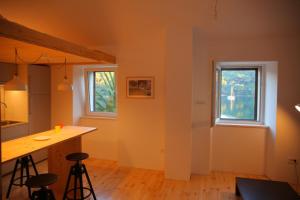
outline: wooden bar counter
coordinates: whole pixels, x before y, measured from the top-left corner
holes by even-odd
[[[51,187],[55,193],[57,199],[61,199],[62,197],[66,182],[67,177],[70,167],[74,163],[65,160],[65,156],[70,153],[81,152],[81,136],[90,132],[91,132],[97,129],[93,127],[65,126],[58,132],[51,130],[12,140],[6,142],[2,142],[2,163],[27,155],[39,150],[43,149],[48,148],[48,171],[51,173],[56,173],[59,177],[57,183],[51,186]]]

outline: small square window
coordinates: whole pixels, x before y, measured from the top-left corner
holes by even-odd
[[[261,66],[248,65],[232,62],[228,63],[224,62],[219,62],[221,63],[217,63],[216,72],[216,121],[219,122],[244,123],[261,123],[261,101],[262,92],[261,88],[262,86],[261,73],[262,73]]]
[[[90,69],[86,71],[86,90],[88,98],[87,105],[86,104],[87,115],[110,116],[116,116],[117,109],[116,82],[116,74],[115,70],[109,69],[98,69],[90,70]]]

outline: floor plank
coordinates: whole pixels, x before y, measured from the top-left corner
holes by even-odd
[[[189,181],[182,181],[168,180],[164,178],[164,173],[161,171],[123,167],[119,167],[116,162],[89,158],[85,163],[87,168],[98,199],[101,200],[238,200],[234,193],[235,191],[235,177],[238,176],[248,178],[255,178],[266,179],[266,177],[241,174],[218,172],[213,172],[208,175],[192,175],[191,180]],[[26,199],[27,194],[25,188],[15,188],[12,192],[11,199]],[[45,161],[38,164],[37,167],[40,172],[47,172],[47,162]],[[9,176],[4,176],[4,181],[3,191],[6,191],[9,178]]]

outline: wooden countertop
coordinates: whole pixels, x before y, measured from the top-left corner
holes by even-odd
[[[2,142],[2,158],[1,162],[3,163],[32,153],[41,149],[47,148],[51,146],[65,141],[73,138],[81,136],[85,134],[93,131],[97,129],[93,127],[70,126],[64,126],[59,133],[55,133],[55,131],[51,130],[23,137],[5,142]],[[50,138],[51,139],[39,141],[33,139],[37,137],[38,136],[49,136]]]

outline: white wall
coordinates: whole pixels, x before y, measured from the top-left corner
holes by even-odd
[[[289,38],[286,43],[282,44],[282,48],[278,49],[279,55],[278,82],[278,98],[277,113],[276,136],[275,155],[274,164],[276,167],[274,178],[281,180],[289,180],[295,182],[296,180],[295,172],[292,165],[288,164],[287,159],[291,157],[299,160],[300,156],[300,136],[299,132],[300,128],[300,113],[295,110],[294,105],[300,101],[300,88],[298,87],[300,84],[299,73],[300,75],[299,58],[300,44],[300,39]],[[298,164],[298,173],[300,169]]]
[[[164,78],[164,31],[154,33],[150,32],[140,36],[142,38],[130,41],[120,44],[117,49],[111,49],[117,53],[118,60],[117,79],[118,100],[117,107],[118,113],[116,119],[94,118],[83,118],[79,119],[79,124],[85,126],[94,126],[98,128],[97,132],[86,135],[83,139],[83,150],[88,151],[92,157],[119,161],[119,165],[162,170],[164,167],[164,135],[165,131],[164,122],[164,91],[165,87]],[[154,83],[155,99],[134,99],[126,97],[126,76],[154,76]],[[74,81],[73,110],[76,121],[80,116],[85,115],[84,110],[80,106],[84,101],[81,97],[82,93],[78,82],[82,76],[80,72],[79,66],[74,66]],[[142,47],[144,51],[139,51]],[[150,57],[155,57],[155,59],[150,59]]]
[[[218,37],[202,34],[202,38],[206,41],[201,44],[199,48],[205,51],[206,58],[204,58],[209,64],[204,64],[200,67],[205,67],[212,68],[211,62],[214,60],[241,61],[278,61],[278,110],[277,114],[275,146],[273,150],[274,156],[273,162],[269,166],[273,167],[266,169],[274,172],[270,173],[266,172],[272,179],[287,180],[295,183],[295,173],[292,169],[293,166],[288,164],[287,159],[291,157],[299,158],[299,146],[300,136],[297,131],[297,126],[299,129],[299,118],[293,106],[298,102],[300,92],[293,92],[300,90],[296,86],[300,80],[296,76],[299,70],[296,66],[298,60],[296,57],[295,52],[299,51],[299,46],[295,47],[300,43],[299,39],[292,37],[288,38],[282,37],[267,37],[263,36],[259,37],[244,37],[234,38]],[[206,85],[211,86],[211,82],[207,81]],[[205,143],[210,143],[209,137]],[[257,132],[252,129],[253,135]],[[276,96],[270,96],[269,98],[276,98]],[[212,148],[218,148],[217,146],[213,145]],[[253,171],[256,169],[254,168],[248,170]],[[214,138],[211,142],[214,144]],[[234,172],[234,169],[229,170]],[[272,114],[274,115],[275,110]],[[272,128],[274,131],[274,126]],[[214,135],[214,130],[212,134]]]
[[[193,70],[192,77],[193,83],[192,90],[193,88],[192,109],[192,165],[191,167],[192,173],[199,174],[208,174],[210,170],[211,148],[211,116],[212,84],[212,69],[211,64],[207,58],[208,56],[206,48],[206,40],[205,35],[201,29],[194,27],[192,31],[193,43]]]
[[[269,128],[266,133],[266,156],[265,169],[265,173],[268,177],[273,178],[276,176],[274,165],[275,156],[276,136],[277,130],[276,132],[277,115],[274,115],[274,113],[277,113],[277,103],[278,79],[278,63],[270,63],[264,68],[266,77],[265,78],[265,95],[264,110],[265,108],[264,118],[265,126],[266,124]]]
[[[119,136],[118,130],[117,121],[113,119],[105,119],[81,118],[78,125],[96,127],[97,129],[96,131],[91,133],[84,136],[82,142],[82,147],[84,152],[88,152],[91,157],[100,159],[111,160],[119,161],[119,140],[118,136]]]
[[[192,53],[193,49],[192,42],[192,30],[188,27],[171,27],[167,28],[166,41],[166,89],[165,87],[166,99],[165,107],[166,113],[166,131],[165,135],[166,139],[165,146],[166,149],[165,154],[165,174],[167,178],[179,179],[184,180],[189,180],[191,172],[192,124],[192,105],[191,107],[192,99],[192,74],[193,66]]]
[[[168,55],[163,59],[164,51],[161,55],[161,64],[165,63],[171,67],[166,68],[169,73],[166,80],[174,89],[178,87],[175,83],[168,82],[168,78],[173,76],[172,69],[175,74],[183,68],[176,69],[175,67],[178,61],[178,66],[184,65],[183,62],[190,62],[194,69],[193,102],[193,110],[190,114],[192,118],[188,119],[189,113],[188,107],[178,113],[186,112],[185,118],[178,118],[178,122],[173,124],[182,128],[166,129],[166,171],[167,177],[182,179],[187,179],[189,172],[204,174],[209,172],[210,167],[215,170],[260,174],[264,173],[265,164],[263,160],[265,155],[265,133],[262,129],[250,128],[244,131],[248,139],[249,146],[245,145],[244,137],[240,137],[240,128],[233,128],[223,127],[213,128],[211,136],[209,131],[210,105],[211,74],[212,60],[279,60],[279,73],[285,73],[284,66],[290,66],[288,60],[291,56],[285,51],[278,55],[278,50],[298,40],[287,40],[279,38],[267,38],[251,39],[241,38],[233,40],[229,40],[222,38],[212,38],[195,29],[187,29],[177,30],[183,42],[194,41],[189,48],[194,57],[180,61],[179,56],[189,51],[176,53],[176,48],[169,43],[165,46],[158,42]],[[84,149],[91,153],[94,157],[117,160],[123,165],[156,169],[163,169],[164,133],[164,101],[167,105],[168,111],[166,124],[170,124],[174,127],[172,123],[176,117],[170,103],[187,102],[189,98],[180,100],[180,97],[168,96],[166,101],[161,99],[164,91],[163,79],[156,80],[156,97],[153,101],[125,99],[125,81],[126,75],[147,74],[137,67],[124,68],[128,65],[125,58],[130,58],[131,50],[124,47],[124,54],[119,49],[119,54],[124,56],[123,65],[120,63],[119,78],[119,114],[117,120],[89,119],[80,119],[80,125],[92,125],[99,128],[99,132],[84,138]],[[287,164],[287,157],[291,156],[298,157],[297,143],[292,148],[288,145],[298,142],[297,138],[289,139],[281,127],[282,133],[276,139],[273,168],[274,174],[272,178],[277,179],[295,181],[292,167]],[[278,122],[277,125],[295,133],[297,125],[288,121],[297,119],[298,115],[294,114],[295,119],[279,109],[278,115],[284,116],[285,123]],[[238,147],[243,146],[242,154],[233,154],[234,150],[226,148],[232,144],[227,142],[230,141]],[[147,118],[155,124],[151,129],[159,130],[157,137],[148,131]],[[157,67],[156,75],[161,79],[164,72],[164,68]],[[182,130],[186,127],[182,134],[172,135],[175,129]],[[169,42],[177,40],[177,36],[167,35]],[[260,144],[256,151],[249,151],[251,145],[256,147],[256,143]],[[161,105],[155,111],[151,105]],[[281,137],[286,143],[282,143],[277,140]],[[199,37],[202,42],[197,42],[195,37]],[[175,147],[182,151],[171,150]],[[196,74],[203,77],[198,80]],[[289,109],[294,112],[292,104]],[[248,163],[242,166],[237,163]],[[191,131],[187,126],[194,127]],[[227,156],[221,156],[225,151]],[[176,77],[177,83],[181,83]],[[285,169],[284,173],[279,169]],[[155,123],[153,119],[159,120]],[[158,104],[154,103],[159,99]],[[162,42],[164,37],[162,32]],[[283,150],[285,147],[288,151]],[[191,154],[187,155],[190,150]],[[293,137],[297,137],[296,133]],[[185,161],[178,159],[186,159]]]
[[[171,122],[182,122],[179,138],[184,141],[178,148],[186,150],[192,149],[190,155],[192,162],[182,157],[173,160],[172,150],[167,162],[169,166],[178,164],[179,159],[185,160],[183,173],[179,170],[175,177],[185,177],[189,164],[193,172],[204,173],[208,171],[209,144],[214,142],[210,138],[207,126],[211,108],[210,103],[211,94],[207,93],[211,87],[210,72],[212,60],[272,60],[279,61],[278,74],[278,105],[276,129],[276,137],[274,149],[274,162],[272,169],[275,179],[290,180],[296,180],[292,166],[287,164],[287,158],[292,156],[300,158],[300,146],[300,115],[294,109],[293,105],[299,102],[300,96],[299,87],[300,83],[299,74],[300,20],[299,1],[262,1],[256,0],[240,1],[236,0],[220,1],[217,7],[217,17],[214,16],[215,1],[203,0],[195,0],[183,1],[178,0],[166,1],[154,0],[150,2],[136,1],[93,0],[88,3],[84,1],[74,1],[71,8],[67,2],[53,1],[34,2],[30,7],[26,5],[31,1],[23,3],[12,1],[1,1],[0,11],[4,16],[28,26],[50,34],[57,35],[91,47],[112,46],[109,52],[117,56],[120,67],[119,108],[119,118],[112,123],[101,120],[97,121],[87,120],[84,124],[96,124],[107,132],[104,138],[101,134],[91,137],[96,141],[108,144],[112,141],[114,145],[103,145],[105,149],[99,146],[98,152],[109,152],[110,146],[113,153],[117,147],[117,153],[102,155],[106,158],[117,156],[121,164],[133,166],[157,169],[164,169],[164,144],[176,144],[168,131]],[[191,75],[191,65],[197,68],[196,72],[202,80],[197,80],[193,86],[194,95],[191,99],[195,100],[191,120],[186,119],[191,107],[181,108],[183,113],[180,118],[176,112],[173,118],[165,119],[164,103],[170,103],[171,109],[178,99],[181,102],[187,102],[190,97],[184,98],[180,96],[165,99],[168,88],[164,83],[171,84],[171,95],[177,84],[164,79],[167,73],[178,74]],[[156,90],[154,100],[141,100],[125,99],[125,76],[151,75],[155,76]],[[72,113],[72,95],[53,92],[53,123],[64,121],[71,124],[74,118],[66,113]],[[166,34],[171,25],[185,28],[184,33],[180,27],[170,35]],[[197,33],[193,27],[198,27],[200,42],[190,43]],[[194,129],[191,133],[187,125],[189,120]],[[173,70],[171,64],[177,60],[182,64],[181,68],[175,62]],[[53,81],[59,78],[54,69]],[[199,53],[191,58],[192,51]],[[171,114],[168,108],[166,117]],[[173,174],[175,170],[167,167]],[[186,156],[186,152],[178,155]],[[117,136],[108,132],[115,132]]]
[[[164,170],[164,142],[165,124],[164,113],[165,91],[165,83],[164,78],[165,74],[164,61],[165,56],[164,49],[164,43],[165,33],[161,30],[149,30],[145,32],[141,30],[140,35],[130,36],[128,35],[127,39],[123,39],[118,46],[116,55],[119,67],[118,71],[119,75],[118,80],[118,104],[119,108],[116,127],[118,135],[118,152],[119,158],[118,160],[121,165]],[[126,76],[154,76],[155,80],[155,99],[132,99],[126,97]]]
[[[75,125],[79,124],[80,120],[81,117],[85,115],[85,99],[86,101],[85,94],[84,73],[84,67],[82,66],[74,66],[72,67],[73,71],[72,77],[73,79],[73,109],[73,122]]]
[[[265,175],[265,159],[266,137],[266,128],[244,127],[222,126],[216,126],[213,128],[212,143],[212,158],[211,169],[215,171],[224,171],[254,174]]]

